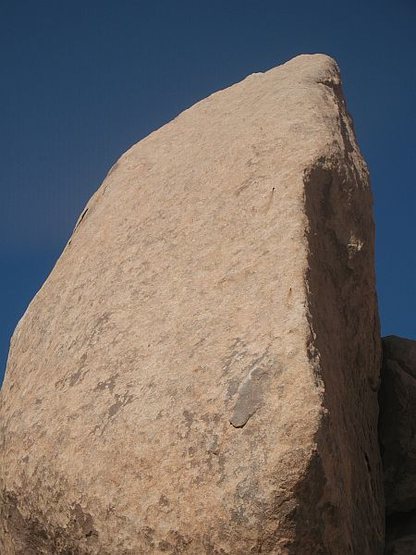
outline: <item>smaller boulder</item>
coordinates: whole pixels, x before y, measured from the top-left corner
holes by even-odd
[[[416,553],[416,341],[393,336],[383,338],[383,366],[381,376],[380,399],[380,416],[379,427],[381,451],[383,464],[386,505],[387,544],[386,551],[389,555],[401,555]]]

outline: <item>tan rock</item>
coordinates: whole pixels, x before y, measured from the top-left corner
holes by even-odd
[[[3,526],[0,535],[4,553],[146,554],[151,553],[233,555],[253,553],[284,554],[381,554],[384,518],[376,432],[379,361],[379,332],[374,284],[372,203],[367,170],[356,144],[350,120],[346,112],[336,63],[325,55],[306,55],[210,96],[131,148],[117,163],[88,204],[64,252],[14,332],[2,398],[3,446],[2,456]]]

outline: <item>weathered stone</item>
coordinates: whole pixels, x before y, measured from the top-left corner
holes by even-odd
[[[403,555],[416,553],[416,341],[393,336],[383,338],[383,365],[381,377],[380,400],[380,424],[379,429],[384,475],[387,521],[387,553],[394,555]]]
[[[325,55],[302,56],[263,74],[255,74],[197,104],[123,154],[87,206],[63,254],[14,332],[2,398],[2,548],[4,553],[143,554],[147,553],[226,554],[381,554],[384,516],[377,436],[377,395],[380,357],[379,334],[374,281],[372,203],[367,170],[358,149],[343,98],[337,65]]]

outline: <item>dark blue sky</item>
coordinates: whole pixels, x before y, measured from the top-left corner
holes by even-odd
[[[21,314],[52,268],[70,234],[80,212],[115,160],[130,146],[198,100],[253,73],[278,65],[300,53],[324,52],[335,57],[341,67],[349,108],[354,118],[358,139],[370,168],[374,190],[377,233],[377,279],[383,334],[395,334],[416,338],[416,251],[415,247],[416,215],[415,169],[416,153],[416,2],[412,0],[329,1],[213,0],[84,1],[0,0],[1,119],[0,250],[2,269],[0,276],[0,382],[5,364],[10,336]]]

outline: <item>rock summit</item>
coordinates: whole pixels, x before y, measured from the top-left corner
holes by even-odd
[[[368,170],[358,148],[346,107],[337,63],[325,55],[303,55],[264,73],[258,73],[201,101],[131,148],[121,157],[87,205],[53,271],[18,324],[12,340],[1,406],[2,443],[0,547],[3,554],[137,555],[159,553],[197,555],[297,554],[376,555],[383,551],[384,519],[381,462],[377,440],[378,392],[381,353],[374,273],[374,231]]]

